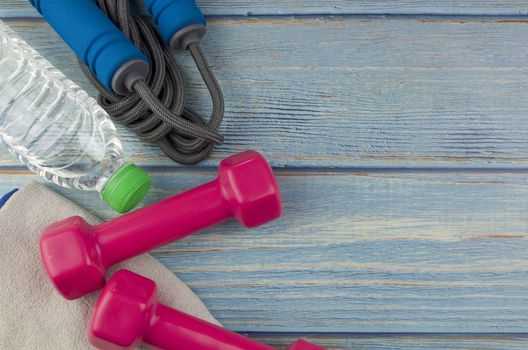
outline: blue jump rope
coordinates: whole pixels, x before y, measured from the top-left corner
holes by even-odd
[[[194,164],[208,156],[214,145],[223,143],[223,137],[218,132],[224,113],[224,100],[219,86],[198,44],[206,31],[206,20],[193,0],[143,0],[152,18],[144,18],[130,12],[128,0],[29,0],[77,55],[83,71],[100,92],[98,101],[114,121],[122,124],[128,129],[137,133],[142,140],[149,142],[157,142],[168,157],[179,163]],[[190,52],[212,97],[212,116],[207,120],[185,106],[184,82],[169,49],[184,49]]]

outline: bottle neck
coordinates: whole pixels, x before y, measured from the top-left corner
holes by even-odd
[[[106,186],[110,181],[114,175],[115,175],[123,168],[129,164],[121,157],[117,157],[107,161],[106,170],[98,177],[96,185],[96,190],[102,195],[103,192]]]

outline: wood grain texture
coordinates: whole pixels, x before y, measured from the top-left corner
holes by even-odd
[[[214,178],[211,169],[225,156],[250,147],[264,152],[278,170],[285,203],[285,216],[281,220],[250,232],[231,222],[159,249],[154,255],[190,285],[225,325],[280,348],[302,335],[330,349],[526,349],[528,328],[528,221],[528,176],[528,122],[528,68],[528,21],[521,17],[459,17],[455,15],[528,15],[528,4],[523,1],[464,0],[426,1],[291,1],[209,1],[197,1],[211,19],[204,49],[223,87],[227,102],[227,115],[223,129],[227,140],[200,169],[175,168],[155,146],[139,143],[134,135],[120,128],[126,151],[135,162],[148,166],[154,175],[154,187],[146,201],[150,203]],[[22,36],[94,96],[94,92],[78,69],[73,54],[24,0],[0,0],[0,18],[16,18],[9,21]],[[0,193],[36,179],[0,150]],[[190,83],[189,102],[205,113],[208,100],[189,58],[177,56]],[[106,219],[115,215],[100,202],[97,195],[53,188]],[[475,335],[383,334],[379,332],[488,333]],[[441,15],[432,19],[424,16],[368,17],[372,14],[405,15]],[[249,14],[265,16],[243,18]]]
[[[218,19],[213,21],[204,48],[224,89],[227,105],[226,121],[222,128],[227,140],[203,166],[215,165],[218,159],[247,148],[254,148],[265,152],[275,166],[304,167],[422,167],[526,168],[528,164],[528,98],[528,70],[525,65],[528,54],[528,27],[525,21],[509,22],[490,20],[435,21],[406,19],[391,20],[342,18],[324,19],[253,19],[243,20]],[[82,75],[71,52],[43,22],[10,22],[18,32],[70,77],[94,94],[93,90]],[[173,165],[156,146],[140,143],[134,134],[121,130],[127,154],[137,163],[154,165]],[[206,114],[209,101],[189,59],[180,55],[177,60],[182,64],[190,86],[189,102]],[[11,158],[3,156],[0,163],[6,165],[16,164]]]
[[[358,350],[392,350],[438,349],[451,350],[500,350],[504,349],[513,350],[525,350],[528,346],[528,340],[525,335],[508,335],[492,334],[486,335],[482,334],[478,335],[449,335],[445,334],[439,335],[424,334],[420,335],[412,334],[395,334],[391,335],[377,334],[315,334],[284,335],[278,334],[249,334],[251,337],[281,349],[285,349],[293,341],[302,336],[318,345],[323,346],[329,350],[339,349]]]
[[[397,14],[472,15],[523,15],[528,14],[528,4],[524,1],[518,0],[514,1],[484,0],[443,0],[439,1],[425,0],[409,0],[401,1],[379,0],[310,0],[306,1],[286,0],[232,0],[228,1],[220,0],[197,0],[198,5],[206,15],[224,16],[229,15],[277,15],[350,14]],[[27,0],[0,0],[0,16],[7,17],[38,16],[37,12],[32,9]],[[138,7],[143,2],[136,0],[131,2]]]
[[[193,288],[217,317],[229,327],[238,331],[287,332],[528,332],[528,261],[525,256],[528,246],[527,202],[528,180],[525,173],[432,173],[428,172],[386,173],[312,173],[279,171],[279,181],[283,193],[285,214],[282,219],[258,229],[246,230],[233,222],[226,223],[199,235],[171,244],[156,252],[155,256]],[[171,170],[154,172],[154,187],[146,202],[152,202],[212,179],[214,174],[204,171],[191,173]],[[104,218],[114,215],[93,195],[59,189],[62,193]],[[5,192],[30,180],[30,174],[3,171],[0,192]]]

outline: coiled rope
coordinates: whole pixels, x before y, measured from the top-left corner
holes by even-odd
[[[113,121],[120,123],[130,130],[138,134],[141,140],[148,142],[157,142],[165,154],[174,161],[184,164],[196,164],[209,155],[214,146],[223,142],[223,136],[218,133],[224,114],[224,99],[219,85],[210,68],[202,51],[197,43],[190,44],[188,49],[210,93],[212,100],[212,112],[208,121],[184,105],[185,101],[184,83],[180,72],[168,49],[159,36],[153,22],[131,13],[128,0],[97,0],[99,7],[142,52],[148,56],[150,63],[150,75],[148,81],[138,81],[133,84],[133,92],[126,96],[120,96],[110,91],[94,76],[86,65],[78,61],[84,73],[99,91],[98,103],[107,111]]]

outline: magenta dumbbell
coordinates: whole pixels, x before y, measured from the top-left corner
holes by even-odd
[[[274,350],[274,348],[173,309],[159,303],[156,293],[157,287],[155,282],[130,271],[122,270],[116,273],[108,282],[98,299],[88,327],[88,336],[91,344],[102,350],[118,350],[133,349],[140,344],[144,343],[157,349],[168,350]],[[288,350],[325,350],[303,340],[298,340]]]
[[[58,291],[67,299],[75,299],[104,287],[106,270],[114,264],[154,249],[198,231],[217,224],[234,217],[246,227],[257,227],[281,216],[281,198],[276,179],[269,165],[263,156],[254,151],[246,151],[223,160],[220,164],[217,179],[204,185],[96,226],[91,226],[79,217],[73,217],[48,226],[43,232],[40,242],[41,257],[48,274]]]

